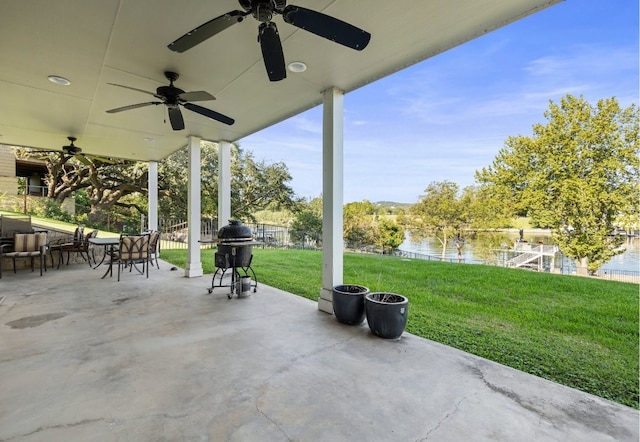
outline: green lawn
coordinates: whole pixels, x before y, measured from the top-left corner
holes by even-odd
[[[455,264],[397,258],[388,256],[346,254],[344,258],[344,283],[365,285],[372,291],[394,292],[407,296],[410,302],[408,332],[469,352],[517,369],[633,407],[638,409],[639,344],[638,340],[639,296],[638,285],[563,275],[557,275],[479,265]],[[254,267],[260,282],[317,301],[321,280],[321,253],[313,251],[262,249],[254,249]],[[187,252],[183,250],[161,250],[162,259],[184,268]],[[213,253],[206,251],[202,254],[205,273],[213,273]]]

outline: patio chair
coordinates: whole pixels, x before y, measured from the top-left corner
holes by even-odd
[[[12,258],[13,262],[13,269],[16,274],[16,258],[31,258],[31,270],[34,271],[34,261],[37,256],[40,260],[40,276],[43,276],[43,268],[46,272],[46,257],[48,249],[47,236],[47,232],[40,232],[38,233],[18,233],[14,234],[13,244],[6,244],[0,245],[0,278],[2,278],[2,258]]]
[[[82,257],[84,261],[88,263],[90,267],[92,266],[91,262],[92,256],[94,264],[96,263],[94,252],[92,247],[91,249],[89,240],[97,236],[98,234],[98,230],[93,230],[82,237],[81,243],[73,243],[73,245],[65,246],[62,247],[61,252],[67,251],[67,266],[69,263],[70,259],[70,253],[74,253],[78,254]]]
[[[97,237],[99,232],[96,228],[84,236],[83,242],[83,246],[79,252],[82,257],[82,253],[86,253],[87,260],[90,267],[92,266],[91,261],[92,257],[95,265],[96,263],[95,255],[93,248],[90,243],[89,239]],[[88,255],[91,250],[91,257]]]
[[[51,259],[51,265],[54,266],[53,257],[55,252],[57,252],[59,256],[58,264],[57,268],[59,269],[62,262],[64,261],[62,252],[67,251],[67,266],[69,263],[71,252],[78,252],[82,247],[84,238],[83,237],[84,226],[77,226],[72,236],[57,240],[50,245]]]
[[[151,264],[156,266],[160,270],[157,257],[158,259],[160,243],[159,245],[160,233],[158,230],[149,232],[150,239],[149,240],[149,260]]]
[[[123,269],[130,265],[130,273],[134,266],[137,270],[136,264],[142,264],[142,271],[138,270],[141,274],[145,273],[148,279],[149,257],[149,243],[150,235],[144,234],[142,235],[122,235],[119,242],[118,249],[114,251],[111,260],[111,265],[118,264],[118,281],[120,281],[121,268]]]

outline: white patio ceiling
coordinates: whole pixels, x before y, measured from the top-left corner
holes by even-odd
[[[309,66],[305,73],[293,74],[279,82],[269,82],[257,39],[258,22],[250,17],[184,53],[171,52],[166,46],[188,31],[213,18],[240,7],[237,0],[21,0],[2,2],[0,13],[0,143],[49,149],[67,144],[66,136],[76,136],[84,152],[140,160],[160,160],[186,144],[186,137],[193,135],[205,139],[235,141],[322,103],[322,90],[334,86],[348,92],[556,3],[561,0],[294,0],[289,3],[319,11],[353,24],[371,33],[371,42],[364,51],[359,52],[334,43],[283,22],[279,15],[274,18],[280,33],[286,62],[303,61]],[[226,126],[182,108],[186,130],[172,131],[164,106],[152,106],[114,114],[105,113],[108,109],[153,100],[151,96],[107,84],[115,83],[150,91],[168,83],[163,74],[167,69],[181,74],[176,86],[186,91],[206,90],[218,100],[198,103],[237,120],[233,126]],[[63,76],[71,81],[71,86],[57,86],[46,79],[51,74]]]

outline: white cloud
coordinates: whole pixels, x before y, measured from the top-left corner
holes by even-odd
[[[321,122],[315,119],[311,119],[307,117],[303,116],[297,116],[290,119],[294,128],[300,131],[315,134],[322,134],[322,127]]]
[[[535,77],[542,77],[549,76],[555,78],[571,78],[577,75],[589,74],[590,76],[613,75],[621,71],[638,70],[638,54],[633,48],[617,47],[575,45],[565,48],[562,53],[540,57],[530,61],[522,70]]]

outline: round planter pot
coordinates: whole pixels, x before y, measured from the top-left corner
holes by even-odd
[[[398,339],[402,334],[406,326],[408,317],[408,299],[401,295],[383,292],[376,292],[365,295],[365,308],[366,316],[369,327],[373,334],[382,338],[389,339]]]
[[[369,288],[358,285],[347,284],[345,285],[338,285],[333,287],[332,292],[334,314],[339,322],[350,325],[358,325],[362,323],[365,317],[364,302],[364,296],[369,293]]]

